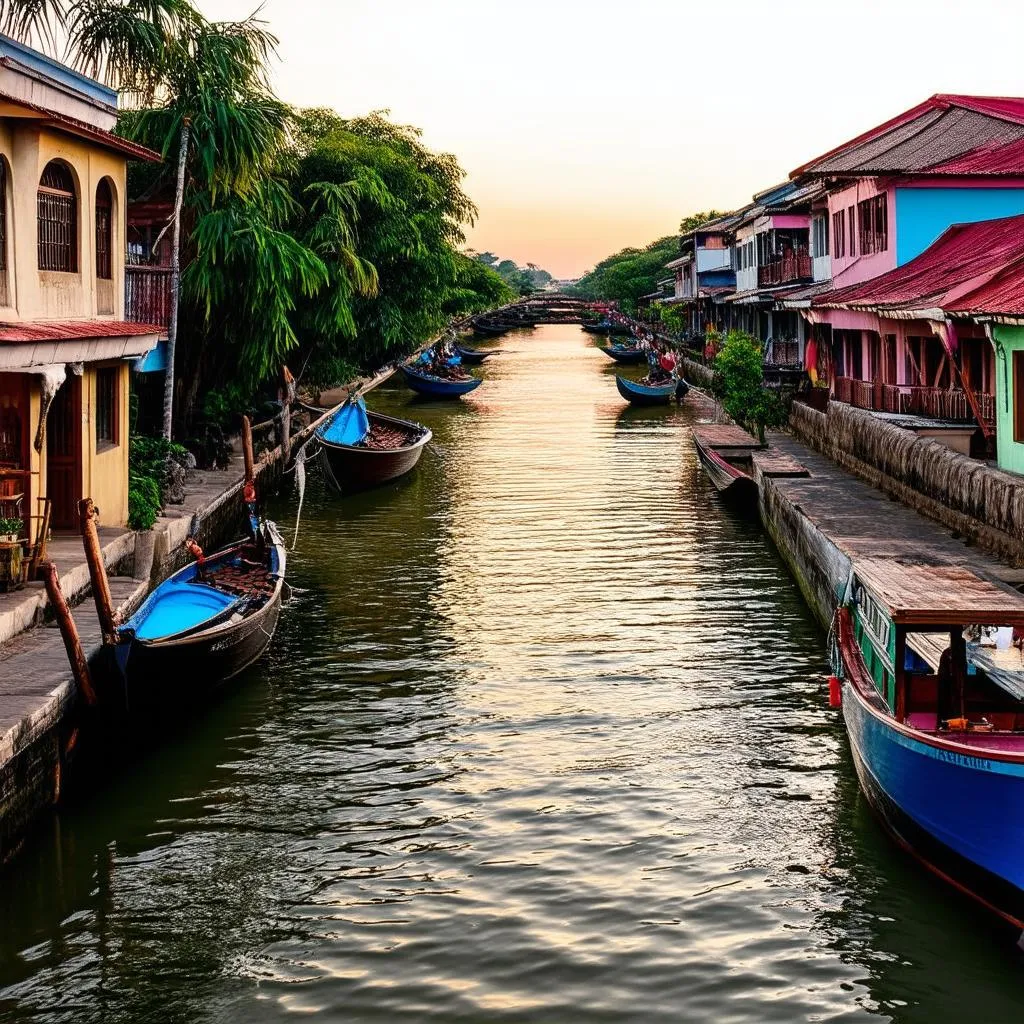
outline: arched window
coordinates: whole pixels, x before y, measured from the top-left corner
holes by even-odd
[[[108,180],[104,178],[97,187],[95,216],[96,224],[96,276],[100,279],[112,279],[112,194]]]
[[[45,271],[78,272],[77,234],[77,216],[74,180],[68,167],[59,161],[51,161],[44,170],[40,183],[37,196],[38,248],[38,268]]]

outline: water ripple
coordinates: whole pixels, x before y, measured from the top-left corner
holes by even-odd
[[[375,394],[372,405],[428,422],[438,442],[411,480],[341,503],[312,483],[292,572],[296,589],[271,655],[213,708],[88,800],[63,812],[7,874],[0,908],[0,1019],[13,1022],[270,1021],[305,1015],[343,1021],[799,1021],[1018,1019],[1015,959],[989,938],[977,917],[919,875],[879,834],[859,798],[842,736],[825,704],[823,639],[754,518],[724,506],[698,470],[688,427],[708,409],[622,410],[607,361],[575,328],[547,328],[502,339],[504,354],[486,365],[487,384],[459,406],[420,405],[399,389]],[[290,528],[294,505],[283,499],[276,514]]]

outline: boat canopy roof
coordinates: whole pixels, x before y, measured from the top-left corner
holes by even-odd
[[[868,558],[855,561],[854,568],[857,579],[888,612],[893,622],[898,625],[924,627],[979,625],[1024,626],[1024,596],[1004,585],[983,579],[967,566],[909,564],[886,558]]]

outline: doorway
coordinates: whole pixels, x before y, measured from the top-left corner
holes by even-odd
[[[47,450],[47,494],[52,503],[51,521],[54,529],[72,530],[78,527],[78,503],[81,497],[82,465],[81,421],[81,377],[69,376],[57,392],[48,411],[46,436]]]

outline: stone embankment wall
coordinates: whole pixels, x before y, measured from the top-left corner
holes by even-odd
[[[872,485],[1014,565],[1024,566],[1024,479],[958,453],[933,440],[927,439],[843,403],[831,402],[825,414],[795,401],[790,412],[790,427],[798,438]]]
[[[762,522],[798,585],[802,595],[824,629],[829,629],[836,609],[845,590],[851,569],[850,559],[802,514],[801,510],[783,495],[773,479],[762,477],[759,481],[759,502]]]

